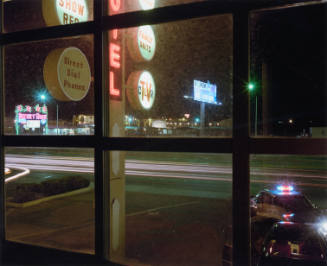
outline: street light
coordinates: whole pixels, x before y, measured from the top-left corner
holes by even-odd
[[[255,131],[254,135],[257,136],[257,129],[258,115],[258,111],[257,94],[255,93]],[[251,94],[251,92],[255,92],[255,90],[256,87],[254,82],[249,82],[247,85],[247,87],[250,92]]]
[[[60,134],[59,133],[58,120],[58,103],[56,103],[56,135]],[[45,103],[47,99],[47,94],[43,93],[40,93],[39,96],[40,100],[44,102]]]

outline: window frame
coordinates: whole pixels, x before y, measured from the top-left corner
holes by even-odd
[[[244,91],[244,85],[249,79],[249,21],[250,13],[270,8],[292,8],[298,5],[320,4],[325,2],[307,0],[295,1],[248,1],[244,3],[231,1],[193,3],[159,8],[147,11],[137,11],[110,16],[107,15],[108,1],[104,0],[94,0],[94,20],[77,24],[57,26],[9,33],[0,33],[0,69],[1,73],[0,82],[0,100],[1,104],[0,117],[1,148],[0,157],[1,182],[0,187],[0,234],[1,242],[0,247],[3,251],[5,245],[10,243],[5,237],[4,154],[4,147],[71,147],[90,148],[94,149],[95,169],[95,257],[109,260],[109,236],[109,221],[108,206],[109,192],[109,181],[107,177],[110,170],[108,164],[103,163],[108,160],[108,151],[116,150],[129,151],[191,152],[216,153],[231,153],[233,158],[233,259],[234,265],[250,265],[251,258],[250,243],[250,170],[249,158],[251,154],[284,154],[327,155],[327,139],[310,139],[251,137],[249,132],[250,128],[249,105],[249,93]],[[105,70],[105,58],[107,43],[107,31],[112,29],[138,26],[146,24],[157,24],[226,13],[233,15],[233,134],[231,138],[136,138],[130,137],[113,138],[109,137],[109,98],[106,86],[108,82]],[[94,41],[94,72],[95,134],[91,136],[12,136],[4,135],[4,47],[9,44],[73,36],[92,33]],[[1,16],[0,25],[2,30],[3,18],[3,1],[0,2]]]

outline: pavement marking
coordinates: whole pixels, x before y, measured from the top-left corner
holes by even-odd
[[[43,231],[40,230],[40,231],[24,234],[18,235],[14,237],[10,237],[9,240],[14,241],[25,241],[22,239],[26,238],[35,237],[40,237],[43,235],[48,235],[59,232],[63,231],[67,231],[77,230],[90,225],[94,224],[95,220],[94,219],[90,219],[92,220],[86,221],[82,224],[71,225],[67,226],[59,227],[55,229],[47,229]]]
[[[196,204],[200,202],[198,201],[190,201],[192,202],[187,202],[178,204],[163,206],[157,208],[149,209],[143,211],[135,212],[130,214],[126,214],[126,217],[129,217],[144,214],[148,214],[148,213],[157,211],[162,209],[166,209],[179,207],[189,205]]]
[[[127,170],[125,171],[126,175],[134,176],[138,176],[149,177],[149,178],[154,177],[175,178],[186,179],[203,180],[222,181],[232,181],[232,179],[230,178],[209,177],[201,176],[188,176],[185,174],[170,174],[151,172],[147,172],[149,171],[144,172],[138,171],[133,171]]]

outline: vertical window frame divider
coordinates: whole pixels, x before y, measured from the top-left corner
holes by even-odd
[[[5,189],[4,185],[5,185],[4,162],[4,144],[3,140],[4,130],[4,70],[4,55],[3,57],[4,50],[3,45],[0,45],[0,250],[0,261],[2,261],[3,255],[3,250],[5,239]],[[3,15],[4,17],[3,8],[3,1],[0,1],[0,35],[2,34],[3,28]]]
[[[245,88],[245,85],[249,78],[249,9],[241,9],[238,11],[233,12],[233,137],[232,141],[233,173],[233,212],[232,216],[233,224],[233,266],[244,265],[251,265],[250,238],[250,222],[249,203],[250,191],[249,147],[249,95]]]
[[[107,243],[108,221],[105,214],[106,202],[107,195],[106,190],[107,184],[105,175],[107,166],[105,162],[102,140],[107,128],[108,122],[105,115],[107,110],[108,102],[105,91],[106,86],[105,79],[105,42],[105,34],[103,31],[102,23],[105,13],[107,5],[107,1],[97,0],[94,3],[94,20],[95,24],[94,37],[94,106],[95,104],[94,113],[95,120],[94,147],[94,178],[95,186],[94,190],[95,210],[95,256],[102,261],[106,256]]]

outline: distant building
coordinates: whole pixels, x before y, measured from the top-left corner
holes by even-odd
[[[326,138],[327,136],[327,127],[310,127],[310,136],[314,138]]]

